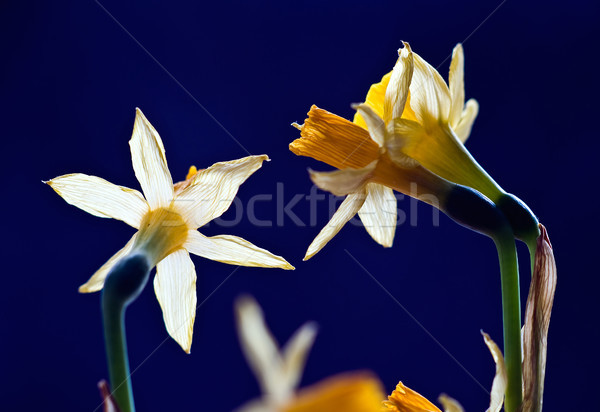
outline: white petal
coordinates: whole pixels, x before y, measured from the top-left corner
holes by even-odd
[[[168,207],[173,199],[173,182],[167,164],[164,147],[161,139],[158,133],[145,117],[140,109],[136,109],[136,116],[133,133],[129,142],[131,151],[133,167],[137,178],[142,188],[144,194],[151,208]]]
[[[452,55],[452,60],[450,65],[449,78],[449,87],[451,102],[451,106],[449,120],[450,127],[456,127],[460,120],[463,109],[465,97],[464,80],[464,56],[462,46],[460,43],[454,48]]]
[[[320,188],[330,192],[337,196],[341,196],[358,191],[364,186],[372,175],[378,161],[374,161],[365,167],[360,169],[345,169],[328,172],[317,172],[309,170],[311,181]]]
[[[183,249],[179,249],[158,263],[156,275],[154,279],[154,289],[162,310],[166,328],[169,334],[182,348],[186,353],[190,352],[192,342],[194,319],[195,321],[197,299],[196,294],[196,271],[187,251]]]
[[[450,96],[448,88],[443,79],[437,71],[417,54],[413,52],[414,66],[413,77],[410,86],[411,102],[411,106],[418,120],[425,126],[434,125],[439,121],[447,122],[450,109]]]
[[[410,84],[413,76],[414,65],[412,51],[409,44],[404,42],[404,48],[400,50],[399,57],[391,75],[390,80],[386,89],[384,107],[384,120],[387,125],[392,120],[401,117],[408,97]]]
[[[367,124],[367,128],[372,139],[374,141],[378,144],[379,148],[383,146],[385,141],[386,127],[384,122],[371,107],[364,103],[356,105],[352,105],[353,108],[358,111]]]
[[[454,399],[444,394],[441,394],[438,399],[441,404],[442,404],[444,412],[464,412],[464,410],[460,404]]]
[[[263,393],[282,401],[291,394],[293,388],[288,387],[283,372],[283,362],[277,344],[265,322],[263,312],[254,299],[247,295],[236,300],[235,306],[237,322],[237,328],[241,346],[246,358],[260,385]]]
[[[137,236],[137,231],[123,248],[116,253],[101,267],[93,275],[87,282],[79,287],[79,293],[89,293],[98,291],[102,289],[107,275],[112,268],[120,259],[128,254],[132,249]]]
[[[315,340],[317,332],[317,325],[313,322],[308,322],[298,329],[292,337],[288,341],[283,349],[282,354],[284,365],[284,369],[287,382],[290,388],[298,388],[305,365],[307,356]]]
[[[472,126],[478,113],[479,109],[479,105],[475,99],[469,99],[466,104],[461,116],[460,120],[457,125],[453,129],[455,133],[458,137],[460,141],[464,144],[468,138],[471,132]]]
[[[263,161],[269,161],[268,155],[259,155],[251,156],[231,161],[217,163],[206,169],[198,171],[190,185],[177,196],[175,206],[190,227],[195,229],[222,215],[229,207],[234,199],[241,184],[252,174],[262,166]]]
[[[308,260],[322,249],[341,229],[360,209],[365,202],[366,194],[364,190],[360,192],[349,194],[332,217],[328,223],[317,236],[310,245],[303,260]]]
[[[496,373],[492,385],[490,396],[490,405],[486,412],[501,412],[507,385],[507,375],[503,356],[501,351],[496,344],[487,333],[482,332],[485,342],[489,349],[496,364]]]
[[[369,183],[366,187],[367,196],[365,201],[358,213],[365,228],[374,240],[385,247],[391,247],[392,245],[396,228],[397,216],[397,201],[392,189],[382,185],[374,183]]]
[[[237,236],[223,235],[207,237],[195,230],[188,231],[188,237],[184,246],[189,252],[199,256],[224,263],[243,266],[257,267],[278,268],[289,270],[295,269],[283,257],[275,255],[265,249],[263,249]]]
[[[147,204],[143,197],[138,191],[124,187],[115,185],[98,177],[81,174],[70,174],[55,178],[47,182],[66,202],[79,208],[95,216],[106,218],[112,218],[123,221],[133,227],[138,228],[143,217],[149,209]]]

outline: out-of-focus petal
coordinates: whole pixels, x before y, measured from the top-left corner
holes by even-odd
[[[464,412],[464,410],[460,404],[454,399],[444,394],[441,394],[438,399],[441,404],[442,404],[444,411],[445,412]]]
[[[147,203],[138,191],[124,187],[115,185],[99,177],[76,173],[57,177],[47,182],[66,202],[79,208],[95,216],[120,220],[135,228],[139,228],[139,224],[149,208]]]
[[[229,207],[233,201],[241,184],[251,175],[262,166],[262,162],[270,160],[265,154],[256,156],[250,156],[232,161],[216,163],[208,168],[197,172],[189,186],[178,194],[174,206],[186,221],[189,227],[195,229],[222,215]]]
[[[398,382],[396,388],[384,403],[384,406],[389,410],[396,412],[441,412],[437,407],[424,397],[415,391],[407,387],[402,382]]]
[[[367,195],[364,203],[358,212],[360,218],[364,226],[367,231],[375,241],[385,247],[391,247],[392,245],[396,228],[397,216],[397,200],[392,189],[376,183],[370,183],[366,185],[366,191]]]
[[[348,195],[328,223],[320,232],[310,245],[303,260],[308,260],[321,250],[341,229],[360,209],[364,203],[366,196],[366,191],[361,191],[361,192]]]
[[[478,102],[474,99],[469,99],[466,104],[459,121],[457,125],[453,127],[454,132],[458,137],[460,141],[464,144],[470,135],[473,124],[478,114],[479,108]]]
[[[309,170],[311,181],[320,188],[330,192],[337,196],[343,196],[360,190],[368,181],[376,167],[377,162],[375,161],[365,167],[358,169],[345,169],[328,172],[317,172]]]
[[[184,246],[189,252],[208,259],[217,261],[228,264],[255,267],[280,268],[288,270],[292,270],[295,268],[282,257],[275,255],[270,252],[255,245],[239,237],[228,235],[223,235],[207,237],[195,230],[188,231],[188,237]]]
[[[538,412],[542,410],[547,348],[547,338],[557,279],[557,270],[552,247],[545,227],[540,224],[540,235],[538,239],[533,273],[525,313],[525,321],[523,329],[523,401],[520,411],[525,412]]]
[[[236,323],[242,349],[246,358],[260,385],[263,393],[275,401],[284,401],[290,396],[293,389],[288,386],[283,371],[283,362],[276,342],[265,322],[263,312],[254,299],[249,296],[244,296],[237,299],[235,304],[236,314]]]
[[[98,291],[102,289],[107,275],[112,268],[120,259],[128,254],[132,249],[138,234],[136,232],[123,248],[113,255],[104,265],[99,268],[87,282],[79,287],[79,293],[89,293]]]
[[[294,125],[301,130],[301,138],[295,140],[288,146],[295,155],[310,157],[328,164],[338,169],[349,168],[362,168],[378,158],[379,147],[371,138],[365,124],[364,128],[336,115],[319,108],[313,105],[308,113],[308,117],[303,125]]]
[[[129,142],[131,151],[133,167],[137,178],[141,186],[146,199],[151,208],[168,207],[173,199],[173,182],[167,164],[164,147],[161,139],[158,133],[145,117],[139,108],[137,108],[133,134]]]
[[[166,328],[169,334],[182,348],[186,353],[190,353],[192,341],[194,320],[195,320],[197,299],[196,294],[196,271],[187,251],[182,248],[169,255],[158,264],[154,284],[155,293],[162,309]]]
[[[410,86],[411,104],[413,110],[417,118],[426,128],[435,127],[439,121],[446,122],[448,119],[450,108],[450,94],[447,86],[440,74],[428,63],[417,54],[413,52],[414,67],[413,76]]]
[[[465,97],[464,78],[464,57],[462,45],[460,43],[455,46],[452,55],[452,60],[450,65],[449,78],[449,89],[451,101],[451,106],[449,120],[449,124],[453,129],[459,123],[463,109]]]
[[[284,412],[328,412],[332,411],[355,412],[379,412],[381,408],[381,401],[384,396],[381,383],[376,377],[369,373],[348,373],[330,377],[300,391],[294,400],[280,410]]]
[[[99,388],[102,400],[103,408],[103,412],[121,412],[111,394],[108,384],[105,380],[101,380],[98,384],[98,388]]]
[[[501,351],[496,344],[487,333],[482,332],[483,337],[486,344],[491,353],[496,365],[496,373],[492,385],[490,396],[490,404],[486,412],[501,412],[507,385],[507,375],[503,355]]]
[[[315,340],[317,332],[317,325],[313,322],[308,322],[296,331],[283,348],[282,354],[286,379],[290,388],[295,388],[299,385],[305,365],[307,356]]]
[[[392,120],[401,118],[405,108],[409,93],[409,88],[412,78],[414,67],[412,52],[408,43],[403,42],[404,48],[399,51],[399,57],[393,71],[385,93],[384,112],[383,118],[386,124]]]
[[[385,142],[386,126],[382,118],[378,116],[376,112],[369,106],[364,103],[363,104],[353,105],[352,107],[359,112],[367,124],[367,128],[372,139],[381,147],[383,146]]]

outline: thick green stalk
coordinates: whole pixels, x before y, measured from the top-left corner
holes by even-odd
[[[127,349],[125,326],[125,311],[128,306],[141,292],[147,282],[150,269],[147,259],[142,255],[137,254],[127,256],[117,263],[109,273],[106,279],[102,294],[102,308],[105,342],[111,389],[113,397],[122,412],[135,412],[135,407],[133,398]]]
[[[519,275],[515,243],[512,231],[507,229],[498,232],[493,238],[497,248],[500,263],[501,275],[502,303],[504,343],[504,357],[508,379],[505,397],[505,412],[516,412],[522,403],[521,338],[521,319],[520,296]]]

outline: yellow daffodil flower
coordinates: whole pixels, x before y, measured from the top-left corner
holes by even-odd
[[[382,386],[378,379],[368,372],[347,373],[331,377],[304,389],[297,390],[308,353],[316,336],[316,325],[311,322],[306,323],[295,333],[281,350],[266,325],[262,311],[256,302],[251,297],[241,297],[236,303],[236,315],[238,332],[242,348],[250,366],[259,382],[263,395],[260,399],[252,401],[239,408],[237,412],[313,412],[318,411],[379,412],[383,396]]]
[[[478,113],[479,107],[475,99],[470,99],[465,103],[464,74],[464,55],[462,45],[458,44],[453,50],[448,85],[434,68],[417,54],[412,51],[408,43],[404,43],[405,47],[399,53],[411,56],[406,59],[399,58],[397,64],[412,61],[412,64],[403,64],[409,80],[409,92],[405,99],[406,104],[401,117],[397,117],[394,126],[394,142],[391,156],[403,157],[409,156],[434,173],[450,181],[476,189],[493,201],[497,201],[504,192],[497,184],[479,165],[465,148],[464,144],[469,137],[473,123]],[[372,85],[367,95],[366,104],[381,117],[385,111],[385,98],[394,70],[391,71],[379,83]],[[368,123],[361,112],[357,112],[354,121],[364,127]]]
[[[144,195],[136,190],[115,185],[101,178],[78,173],[61,176],[47,182],[65,201],[95,216],[121,220],[138,230],[124,247],[109,259],[78,291],[85,293],[98,291],[103,288],[106,277],[110,270],[120,259],[129,254],[139,253],[146,256],[152,267],[157,266],[157,273],[154,279],[154,289],[162,309],[167,330],[186,352],[190,351],[196,308],[196,272],[189,253],[213,260],[236,265],[294,269],[286,260],[239,237],[226,235],[207,237],[196,230],[200,227],[220,216],[228,209],[235,196],[240,185],[268,159],[267,155],[251,156],[227,162],[221,162],[191,175],[187,181],[174,187],[167,164],[163,143],[158,133],[138,108],[130,145],[134,171]]]
[[[384,403],[382,411],[395,412],[442,412],[438,408],[423,396],[399,382],[396,388]],[[482,332],[485,342],[489,349],[496,364],[496,373],[492,385],[492,389],[490,395],[490,405],[486,412],[500,412],[502,408],[507,381],[505,365],[502,353],[496,344],[487,334]],[[438,399],[443,406],[445,412],[464,412],[462,406],[455,400],[443,394]]]

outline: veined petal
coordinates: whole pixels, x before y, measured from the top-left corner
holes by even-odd
[[[450,94],[447,86],[440,74],[428,63],[417,54],[413,52],[414,68],[412,81],[410,85],[411,102],[411,106],[418,120],[427,128],[435,126],[439,121],[446,122],[448,119],[450,108]]]
[[[386,125],[381,117],[368,105],[363,103],[364,104],[352,105],[353,109],[357,110],[365,121],[367,125],[367,129],[371,137],[381,148],[384,144],[386,139]]]
[[[300,391],[294,400],[280,410],[284,412],[320,412],[324,411],[363,412],[379,412],[381,408],[381,400],[384,396],[381,382],[370,373],[364,372],[360,373],[347,373],[331,377]]]
[[[398,382],[396,388],[384,403],[384,406],[389,410],[396,412],[441,412],[438,408],[424,397],[415,391],[407,387],[402,382]]]
[[[462,143],[464,144],[470,135],[473,124],[478,114],[479,109],[479,105],[475,99],[469,99],[466,104],[464,110],[462,111],[460,119],[457,125],[453,127],[454,132]]]
[[[361,192],[349,194],[332,217],[328,223],[320,232],[310,245],[303,260],[308,260],[322,249],[341,229],[360,209],[365,201],[366,193],[363,189]]]
[[[405,108],[409,93],[409,88],[412,78],[414,67],[413,56],[409,43],[403,42],[404,48],[399,51],[399,57],[393,71],[388,85],[385,92],[384,122],[387,124],[392,120],[401,118]]]
[[[492,385],[490,396],[490,405],[486,412],[501,412],[507,385],[507,374],[503,356],[501,351],[496,344],[487,333],[482,332],[484,340],[490,351],[496,365],[496,373]]]
[[[194,320],[195,320],[197,299],[196,294],[196,271],[187,251],[182,248],[169,255],[157,264],[157,271],[154,281],[154,290],[163,312],[163,316],[168,333],[182,348],[186,353],[190,353],[192,341]]]
[[[229,207],[233,201],[241,184],[251,175],[262,166],[263,161],[270,159],[265,154],[256,156],[250,156],[226,162],[216,163],[206,169],[197,172],[189,186],[178,194],[174,207],[182,216],[190,228],[195,229],[222,215]]]
[[[309,170],[310,176],[313,183],[323,190],[329,191],[330,192],[337,196],[341,196],[358,191],[365,185],[372,174],[378,162],[374,161],[365,167],[358,169],[345,169],[328,172],[317,172]]]
[[[265,322],[263,312],[254,299],[247,295],[237,299],[235,304],[236,314],[236,324],[241,346],[244,354],[261,387],[263,393],[278,401],[285,401],[291,394],[293,389],[288,386],[285,378],[282,374],[283,370],[283,362],[276,342]]]
[[[439,401],[442,405],[444,409],[444,412],[464,412],[464,410],[460,404],[454,399],[444,394],[441,394],[438,399]]]
[[[239,237],[227,235],[223,235],[207,237],[195,230],[188,231],[188,237],[184,247],[190,252],[199,256],[224,263],[236,265],[256,267],[279,268],[290,270],[295,269],[283,257],[275,255],[270,252],[255,245]]]
[[[146,199],[151,208],[168,207],[173,199],[173,182],[167,164],[164,147],[161,139],[158,133],[145,117],[139,108],[137,108],[133,134],[129,142],[131,150],[133,167],[137,178],[141,186]]]
[[[315,340],[317,332],[317,325],[313,322],[307,322],[300,328],[293,335],[286,344],[282,351],[283,362],[284,371],[289,388],[295,388],[299,385],[305,365],[307,356]]]
[[[116,253],[101,267],[93,275],[87,282],[79,287],[79,293],[89,293],[98,291],[102,289],[107,275],[112,268],[120,259],[128,254],[132,249],[138,234],[136,232],[123,248]]]
[[[523,338],[523,402],[520,411],[537,412],[542,410],[544,384],[547,352],[547,338],[557,279],[557,269],[551,243],[546,230],[544,226],[540,224],[540,234],[537,241],[534,266],[529,293],[526,306],[524,327],[522,332]]]
[[[375,241],[385,247],[391,247],[392,245],[396,228],[397,216],[397,201],[392,189],[376,183],[370,183],[366,185],[366,191],[367,195],[364,203],[358,212],[360,218],[364,226],[367,231]]]
[[[449,78],[449,89],[451,102],[451,106],[449,119],[449,123],[452,128],[456,127],[460,121],[463,110],[465,98],[464,77],[464,57],[462,45],[460,43],[455,46],[452,55],[452,60],[450,65]]]
[[[319,108],[313,105],[308,113],[308,117],[302,126],[297,125],[301,132],[301,138],[295,140],[288,146],[294,154],[301,156],[307,156],[326,163],[338,169],[349,168],[360,168],[367,165],[377,158],[379,151],[379,147],[371,138],[365,127],[361,127],[341,117]]]
[[[120,220],[137,229],[143,217],[149,208],[147,203],[138,191],[124,187],[115,185],[101,178],[77,173],[57,177],[47,182],[66,202],[79,208],[95,216]]]

